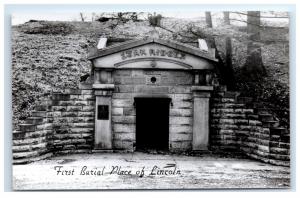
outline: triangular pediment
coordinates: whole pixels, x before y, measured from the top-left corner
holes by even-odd
[[[168,41],[160,39],[144,39],[140,40],[134,40],[125,42],[108,47],[94,52],[90,54],[88,58],[93,61],[95,67],[104,68],[147,68],[170,69],[211,69],[214,62],[218,62],[211,53],[202,51],[200,49],[181,43],[172,41]]]

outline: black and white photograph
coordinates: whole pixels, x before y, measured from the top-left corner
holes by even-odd
[[[14,191],[57,190],[147,190],[260,189],[291,189],[290,129],[290,13],[286,11],[258,10],[212,10],[193,12],[187,10],[175,11],[163,11],[85,12],[44,12],[12,13],[11,20],[12,148],[12,187]]]

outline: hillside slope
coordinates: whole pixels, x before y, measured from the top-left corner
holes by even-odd
[[[12,66],[13,124],[20,123],[26,117],[37,101],[54,91],[60,91],[67,88],[77,88],[80,77],[90,72],[91,63],[87,59],[88,49],[95,46],[99,37],[104,35],[110,38],[118,38],[129,39],[142,38],[151,34],[154,28],[149,25],[148,21],[120,23],[116,20],[112,20],[107,22],[58,22],[38,21],[30,22],[17,26],[12,26]],[[187,30],[191,27],[202,30],[208,34],[212,34],[215,38],[218,49],[222,58],[224,58],[225,50],[225,34],[233,37],[233,66],[236,72],[239,67],[243,65],[246,55],[246,46],[247,42],[243,38],[246,34],[238,28],[228,27],[224,26],[206,30],[203,20],[195,21],[191,24],[188,20],[168,19],[164,19],[162,24],[167,29],[155,28],[159,33],[160,37],[164,39],[174,39],[186,42],[193,42],[196,46],[197,36],[192,34]],[[287,92],[277,94],[285,94],[288,98],[289,77],[289,63],[288,42],[287,38],[288,32],[288,28],[283,28],[279,32],[277,28],[272,35],[269,29],[262,33],[263,40],[262,44],[263,60],[268,73],[268,81],[272,82],[275,81],[282,85]]]

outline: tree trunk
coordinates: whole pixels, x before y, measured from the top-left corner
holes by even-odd
[[[228,89],[229,90],[233,90],[235,86],[235,80],[232,68],[227,66],[226,62],[223,61],[222,57],[221,57],[216,45],[215,40],[214,38],[209,38],[207,40],[210,47],[215,49],[216,51],[216,59],[218,59],[218,63],[216,65],[216,72],[219,78],[221,84],[226,85]],[[225,61],[227,61],[226,59]]]
[[[225,75],[226,73],[226,80],[229,91],[230,90],[234,89],[235,85],[235,78],[232,65],[232,41],[230,37],[226,37],[225,45],[226,49],[226,55],[225,60],[226,70]]]
[[[84,15],[83,17],[83,13],[80,13],[81,21],[84,22],[85,20]]]
[[[213,39],[213,38],[209,40],[210,46],[216,50],[216,57],[218,60],[218,64],[217,62],[216,69],[217,73],[220,78],[220,83],[226,85],[228,90],[234,90],[235,88],[236,83],[234,74],[232,66],[232,54],[231,43],[231,39],[232,38],[228,37],[226,39],[226,54],[224,62],[222,58],[219,53],[219,52],[215,43],[215,39]]]
[[[223,12],[224,16],[224,21],[225,25],[230,25],[230,16],[229,12]]]
[[[246,62],[243,68],[242,69],[242,73],[244,80],[249,81],[255,81],[260,80],[262,76],[266,74],[266,71],[263,64],[260,45],[256,42],[260,42],[260,12],[254,11],[248,11],[247,18],[247,32],[249,36],[249,42],[247,46],[247,55]]]
[[[212,22],[211,13],[209,12],[205,12],[206,22],[207,27],[212,28],[213,27]]]
[[[228,90],[233,90],[235,86],[235,78],[232,66],[232,44],[231,37],[226,37],[225,40],[225,63],[223,71],[224,79],[227,86]],[[230,23],[229,12],[224,12],[224,22],[226,25],[230,25]]]
[[[215,40],[213,37],[208,37],[207,40],[210,46],[211,47],[216,49],[216,57],[219,61],[217,65],[217,73],[218,73],[222,84],[225,84],[229,90],[232,90],[234,88],[235,84],[235,83],[232,66],[231,61],[231,39],[230,42],[230,47],[228,53],[228,61],[230,58],[230,64],[228,65],[222,61],[222,59],[218,52]],[[205,12],[206,20],[207,27],[213,28],[212,27],[212,22],[211,13],[209,12]],[[227,57],[226,55],[226,60],[224,61],[227,61]],[[226,52],[227,54],[227,50],[226,48]]]
[[[249,35],[250,36],[250,40],[255,41],[259,41],[260,39],[260,12],[254,11],[248,11],[247,16],[247,32]]]
[[[231,39],[230,37],[226,37],[226,62],[227,66],[228,66],[232,67],[232,60],[231,62],[232,56],[232,46]]]

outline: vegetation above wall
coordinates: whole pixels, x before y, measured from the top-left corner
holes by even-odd
[[[13,118],[14,124],[18,123],[27,116],[29,111],[33,108],[37,100],[41,99],[51,92],[60,91],[66,88],[77,88],[80,77],[89,73],[91,64],[87,59],[88,49],[96,46],[99,37],[104,36],[111,38],[111,44],[126,39],[140,38],[151,35],[154,29],[158,32],[159,38],[176,40],[197,46],[197,38],[204,38],[208,40],[210,45],[217,48],[219,59],[224,63],[226,72],[231,69],[235,80],[234,89],[240,90],[245,95],[251,96],[270,105],[279,116],[288,122],[289,96],[289,54],[288,27],[280,23],[281,27],[272,27],[262,24],[260,30],[260,40],[251,41],[246,26],[225,24],[223,18],[214,19],[211,28],[204,17],[191,20],[159,17],[150,14],[146,20],[139,20],[134,17],[125,18],[121,16],[115,18],[103,17],[91,22],[54,22],[33,20],[21,25],[12,27],[12,79],[13,101]],[[245,81],[245,75],[242,68],[246,64],[248,55],[247,47],[250,42],[254,42],[261,50],[262,64],[267,74],[257,79]],[[228,57],[228,38],[230,38],[231,52]],[[277,111],[279,109],[284,111]]]

